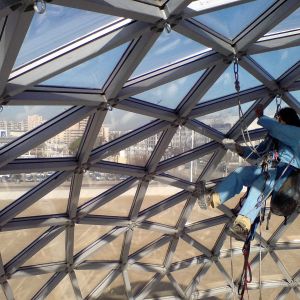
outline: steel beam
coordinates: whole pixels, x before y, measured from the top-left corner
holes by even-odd
[[[288,93],[284,93],[283,95],[283,99],[288,105],[296,110],[299,115],[300,112],[300,103],[292,94]]]
[[[102,225],[111,226],[124,227],[128,226],[129,222],[130,222],[128,218],[120,217],[101,216],[91,215],[86,215],[85,217],[81,218],[79,223],[81,224],[94,225]]]
[[[138,227],[147,230],[156,231],[161,233],[164,234],[168,234],[172,235],[177,233],[178,231],[176,228],[162,224],[152,222],[148,221],[144,221],[144,222],[138,224]]]
[[[190,236],[187,234],[185,233],[181,235],[181,237],[182,239],[189,244],[194,247],[205,255],[209,258],[212,257],[213,254],[212,253],[208,248],[198,242]]]
[[[23,12],[23,7],[12,12],[6,17],[4,29],[1,33],[0,50],[1,54],[0,59],[0,95],[2,95],[4,91],[6,84],[18,54],[21,47],[26,34],[29,27],[34,13],[33,11]]]
[[[163,174],[165,173],[158,175],[157,175],[153,177],[154,180],[172,186],[185,190],[189,192],[193,192],[195,189],[195,184],[183,179],[167,174]]]
[[[182,299],[187,299],[185,294],[181,287],[177,282],[175,278],[173,277],[172,273],[167,273],[166,275],[170,281],[172,285],[175,289],[176,291]]]
[[[11,275],[11,278],[17,278],[29,276],[33,276],[47,274],[51,273],[64,272],[67,268],[67,264],[65,263],[49,263],[47,264],[40,264],[36,266],[31,266],[19,267],[18,270]]]
[[[126,294],[128,300],[134,300],[133,296],[132,289],[128,273],[129,272],[125,269],[123,269],[122,274],[125,288]]]
[[[300,76],[300,61],[299,61],[295,64],[284,73],[279,79],[279,83],[280,87],[286,89],[290,87]]]
[[[78,282],[75,272],[72,270],[73,271],[69,272],[69,276],[71,283],[76,299],[77,300],[81,300],[83,299]]]

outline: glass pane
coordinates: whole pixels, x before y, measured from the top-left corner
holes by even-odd
[[[227,284],[223,276],[220,272],[219,270],[214,263],[213,263],[205,275],[200,282],[197,287],[198,291],[200,288],[201,290],[205,289],[209,289],[217,287],[226,286]]]
[[[270,51],[263,53],[250,56],[259,64],[270,74],[275,78],[279,77],[287,70],[300,60],[300,46],[284,49],[274,51]]]
[[[171,273],[175,279],[184,291],[186,289],[196,274],[199,269],[199,264],[183,269]]]
[[[144,73],[149,72],[158,68],[169,65],[176,61],[177,61],[206,51],[210,49],[172,30],[170,34],[163,31],[158,39],[147,54],[140,64],[136,69],[130,78],[136,77]]]
[[[191,224],[211,218],[219,216],[222,214],[224,214],[218,209],[211,209],[205,210],[201,209],[197,203],[196,202],[188,218],[187,224]],[[205,230],[207,230],[206,228]]]
[[[78,282],[83,298],[85,298],[102,280],[109,274],[110,270],[104,269],[91,270],[93,269],[89,270],[75,270],[76,275],[78,280]]]
[[[290,92],[296,99],[299,103],[300,101],[300,91],[296,91],[294,92]]]
[[[39,84],[43,86],[75,87],[82,88],[101,89],[105,83],[125,51],[128,46],[128,43],[120,46],[116,48],[90,60],[68,70],[58,75]]]
[[[136,144],[124,149],[119,152],[118,152],[111,156],[107,157],[104,161],[110,161],[119,163],[123,164],[127,164],[139,166],[145,166],[151,155],[160,137],[161,133],[158,133],[143,140]]]
[[[42,181],[49,177],[53,172],[49,172],[45,173],[31,173],[9,174],[4,174],[0,175],[0,211],[6,207],[25,194],[34,187],[38,185]]]
[[[300,28],[300,22],[299,24],[300,14],[300,8],[299,8],[291,14],[285,19],[276,26],[270,31],[267,33],[270,34],[278,32],[292,30]]]
[[[97,171],[88,171],[83,175],[83,179],[82,186],[80,192],[79,202],[78,206],[80,206],[90,200],[106,191],[116,184],[115,176],[115,174],[113,178],[111,174],[102,173]]]
[[[163,297],[167,297],[176,296],[171,298],[179,299],[181,298],[178,298],[178,294],[167,276],[164,276],[160,281],[155,287],[155,290],[152,290],[147,296],[147,298],[154,299],[160,299]]]
[[[206,101],[225,96],[231,94],[236,93],[235,86],[234,82],[235,82],[234,72],[232,63],[226,70],[212,86],[207,92],[201,100],[200,98],[200,103],[206,102]],[[241,91],[257,86],[262,84],[254,77],[240,66],[239,69],[239,75],[240,87]]]
[[[218,225],[216,226],[210,227],[200,231],[197,231],[188,233],[189,237],[190,236],[198,242],[203,245],[210,250],[214,247],[215,243],[220,235],[224,227],[224,225]],[[212,214],[212,211],[216,211],[214,210],[209,210],[210,214]]]
[[[146,220],[152,222],[160,223],[165,225],[174,226],[176,225],[183,209],[185,205],[186,201],[183,201],[178,204],[168,209],[167,209],[160,213]]]
[[[29,131],[33,129],[61,113],[62,112],[67,109],[67,107],[59,106],[5,106],[1,115],[0,126],[0,148],[7,144],[15,140]],[[30,153],[27,153],[21,156],[21,158],[32,157],[36,156]]]
[[[276,253],[277,255],[288,271],[291,276],[293,276],[299,269],[299,258],[300,254],[298,249],[296,250],[290,249],[292,250],[288,250],[276,251]]]
[[[178,128],[169,145],[161,159],[161,161],[167,159],[185,152],[194,148],[205,144],[211,141],[211,139],[194,131],[189,129],[186,127],[180,127],[182,128]]]
[[[34,157],[62,157],[75,156],[79,147],[81,140],[87,124],[88,118],[86,118],[71,126],[50,139],[46,141],[37,147],[29,151],[29,154]]]
[[[113,109],[112,111],[108,111],[101,130],[95,142],[94,147],[95,148],[106,143],[115,139],[154,120],[154,118],[152,118],[125,111],[118,109]]]
[[[47,300],[58,300],[56,299],[65,300],[75,300],[77,299],[74,293],[74,291],[71,283],[70,278],[68,274],[66,274],[66,275],[63,279],[51,292],[47,297]]]
[[[268,8],[276,1],[272,0],[257,0],[255,1],[250,1],[250,2],[215,11],[201,15],[196,17],[196,20],[200,22],[226,37],[232,39],[237,36],[240,32],[246,28],[264,12]]]
[[[300,219],[298,216],[294,222],[293,220],[293,223],[289,225],[288,226],[283,234],[279,240],[279,241],[283,242],[299,241],[300,239],[299,235],[300,223]],[[273,218],[273,215],[272,216]]]
[[[149,185],[146,193],[141,207],[140,210],[141,211],[171,196],[172,196],[181,191],[181,189],[168,185],[155,181],[151,181]]]
[[[68,200],[70,191],[70,177],[69,179],[52,191],[40,199],[32,205],[17,216],[18,217],[24,217],[40,215],[44,215],[57,214],[66,213],[68,204]],[[39,174],[44,175],[41,173],[37,173]]]
[[[163,265],[167,252],[169,248],[169,243],[168,243],[164,245],[155,250],[150,253],[149,253],[137,261],[147,264],[152,264]]]
[[[211,154],[204,156],[200,158],[185,164],[169,170],[170,171],[168,171],[164,173],[169,174],[192,182],[196,182],[196,181],[203,170],[207,163],[210,159],[211,158]]]
[[[65,255],[65,241],[66,237],[65,232],[62,232],[45,246],[40,250],[33,256],[23,264],[23,266],[27,266],[32,265],[48,263],[53,262],[60,262],[65,261],[66,256]]]
[[[120,260],[121,250],[123,245],[124,235],[125,234],[120,234],[117,238],[100,248],[87,258],[89,260],[115,260],[119,261]]]
[[[199,117],[196,118],[196,119],[225,134],[233,127],[240,118],[239,114],[239,110],[238,106],[234,106],[236,107],[231,107],[223,110],[212,113]],[[255,101],[252,101],[241,105],[241,108],[244,115],[254,102]]]
[[[33,229],[28,229],[18,230],[14,231],[0,232],[0,239],[1,241],[0,246],[0,250],[3,262],[4,265],[19,253],[43,233],[48,229],[42,228],[35,228]]]
[[[135,187],[134,187],[117,197],[95,210],[91,212],[94,215],[103,215],[116,216],[120,216],[127,217],[129,214],[137,188]]]
[[[54,5],[47,3],[47,8],[44,14],[35,14],[20,51],[15,64],[14,69],[44,54],[70,42],[86,34],[104,26],[116,20],[117,17],[105,15],[101,14],[62,6]]]
[[[189,244],[183,240],[181,239],[179,239],[176,249],[174,253],[172,262],[175,262],[185,260],[189,258],[190,258],[202,255],[203,253],[198,250],[194,247]]]
[[[276,299],[278,294],[282,291],[283,287],[279,288],[265,288],[261,289],[261,299]],[[250,290],[248,291],[249,295],[249,299],[259,299],[260,297],[260,293],[258,289],[256,290]],[[287,295],[284,299],[289,300],[296,300],[298,299],[292,289],[292,292]]]
[[[200,78],[204,71],[201,71],[185,77],[184,77],[163,85],[149,90],[140,94],[135,95],[134,98],[135,98],[148,102],[159,105],[164,106],[168,108],[175,109],[188,93],[194,85],[199,78]]]
[[[105,290],[99,299],[102,300],[127,300],[126,292],[122,275],[119,275]]]
[[[76,224],[74,231],[74,254],[76,254],[80,251],[85,248],[92,243],[108,232],[113,228],[113,226],[95,225]]]
[[[155,274],[151,272],[145,272],[138,270],[129,268],[128,270],[128,274],[133,292],[134,295],[136,295],[139,290],[149,282],[149,281]]]
[[[54,274],[45,274],[41,275],[32,276],[24,277],[15,277],[8,280],[9,283],[13,291],[14,297],[15,300],[19,300],[32,299],[33,297],[51,277]],[[1,298],[1,291],[0,293],[0,299],[6,299],[5,297]]]

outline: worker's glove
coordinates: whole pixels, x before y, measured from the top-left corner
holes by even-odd
[[[234,152],[237,152],[236,146],[236,142],[232,139],[224,139],[223,138],[222,143],[226,149],[228,149]]]

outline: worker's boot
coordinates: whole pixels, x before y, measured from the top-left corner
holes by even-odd
[[[213,208],[214,208],[220,205],[221,203],[219,194],[212,191],[207,190],[204,183],[200,183],[199,187],[200,191],[199,192],[199,196],[197,200],[198,204],[201,209],[207,209],[211,206]]]
[[[229,235],[234,237],[238,240],[242,241],[246,241],[250,231],[251,226],[251,222],[249,218],[245,216],[241,215],[238,215],[235,220],[233,224],[229,229],[228,233]]]

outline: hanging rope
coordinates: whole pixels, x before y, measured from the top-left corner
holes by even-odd
[[[232,236],[230,236],[230,250],[231,248],[230,255],[231,253],[230,257],[231,271],[231,282],[232,286],[233,300],[235,300],[235,291],[234,278],[233,263],[233,251],[232,240]]]

